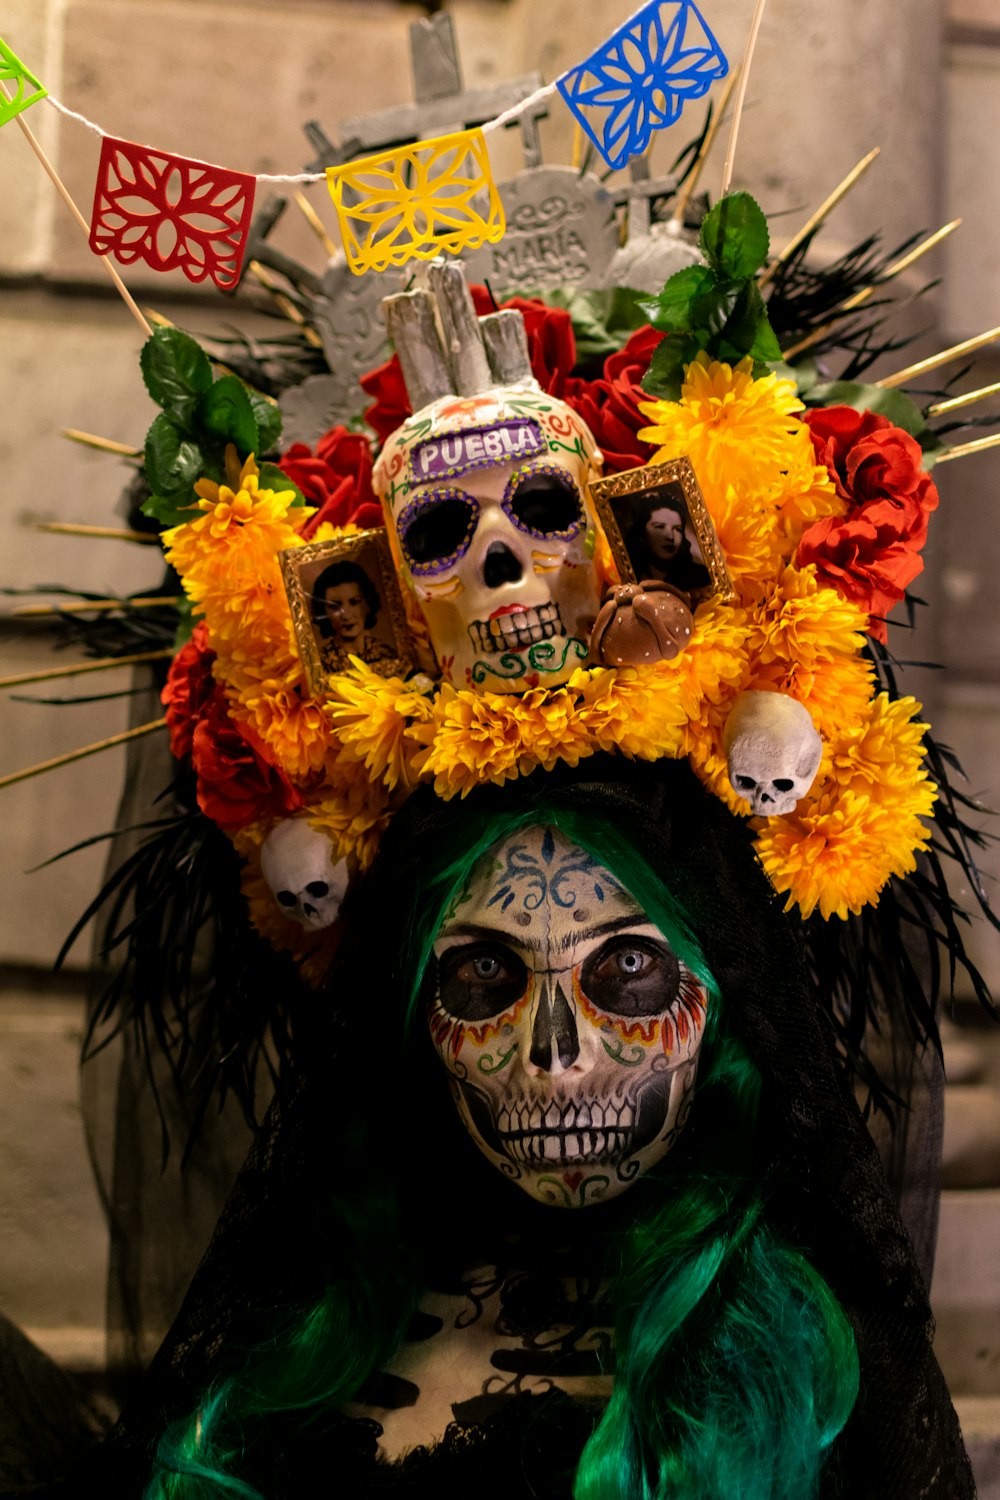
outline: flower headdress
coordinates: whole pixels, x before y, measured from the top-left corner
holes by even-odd
[[[243,897],[255,932],[317,984],[339,940],[336,897],[369,866],[392,813],[420,782],[446,799],[605,751],[637,759],[687,758],[706,788],[748,825],[759,860],[789,911],[801,916],[804,941],[851,1056],[859,1059],[857,1015],[872,1005],[862,952],[879,921],[913,920],[940,934],[982,987],[964,952],[937,853],[951,853],[973,872],[969,830],[916,700],[896,693],[885,618],[917,574],[937,491],[925,465],[935,440],[908,398],[842,383],[836,400],[784,367],[763,303],[739,325],[697,321],[707,277],[727,286],[724,220],[716,211],[702,226],[703,266],[680,271],[596,371],[577,373],[571,315],[534,299],[495,312],[476,288],[473,312],[453,270],[433,271],[448,337],[426,356],[427,306],[420,314],[424,353],[403,327],[414,297],[394,323],[406,383],[395,358],[362,382],[375,399],[367,418],[383,441],[377,464],[366,440],[338,427],[312,452],[299,443],[270,466],[249,450],[274,442],[273,408],[256,396],[226,395],[237,412],[225,458],[213,457],[196,414],[214,390],[206,357],[177,329],[157,329],[142,358],[148,387],[165,407],[146,444],[147,503],[192,612],[192,631],[171,660],[163,695],[172,753],[192,780],[197,838],[221,838],[238,856]],[[391,536],[417,671],[386,676],[360,655],[325,675],[319,692],[305,667],[281,560],[377,533],[375,499],[397,520],[429,482],[462,493],[467,472],[489,462],[485,433],[500,464],[523,460],[530,474],[559,464],[583,496],[576,566],[589,559],[600,590],[622,591],[616,556],[584,493],[603,459],[606,475],[687,459],[696,477],[729,586],[690,596],[690,626],[673,632],[670,649],[624,664],[581,651],[554,680],[540,673],[516,683],[457,675],[433,645],[413,560]],[[795,705],[818,745],[810,781],[779,816],[756,816],[732,770],[732,739],[741,703]],[[322,914],[276,884],[267,854],[273,834],[292,823],[322,848]],[[933,1028],[920,980],[899,970],[917,1035]],[[194,427],[185,434],[175,403],[182,381],[190,380]],[[163,454],[194,448],[197,470],[164,465]],[[745,194],[728,223],[760,214]],[[252,1025],[273,1022],[263,990]],[[251,986],[274,986],[265,963]],[[181,979],[173,1002],[186,1015]],[[460,340],[447,319],[465,318]]]

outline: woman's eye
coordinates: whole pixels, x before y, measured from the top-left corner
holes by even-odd
[[[680,963],[665,941],[646,936],[620,935],[608,940],[585,960],[580,972],[580,982],[584,995],[600,1009],[610,1014],[627,1018],[648,1016],[663,1012],[670,1008],[677,996],[680,982]]]
[[[438,960],[438,999],[443,1009],[458,1020],[479,1021],[495,1017],[511,1006],[524,994],[528,980],[528,971],[523,961],[510,949],[499,943],[473,943],[447,949]]]
[[[648,955],[634,948],[622,950],[616,954],[615,960],[619,970],[622,974],[631,977],[641,974],[645,965],[651,961]]]

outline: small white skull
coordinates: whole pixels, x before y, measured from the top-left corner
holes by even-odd
[[[730,783],[737,795],[749,802],[753,815],[767,817],[789,814],[811,787],[822,759],[822,742],[805,707],[784,693],[750,690],[739,695],[726,722],[724,737]]]
[[[334,860],[332,843],[326,835],[313,829],[305,817],[293,817],[280,821],[264,841],[261,850],[262,873],[284,915],[299,923],[308,930],[317,931],[330,926],[336,918],[348,884],[347,860]]]

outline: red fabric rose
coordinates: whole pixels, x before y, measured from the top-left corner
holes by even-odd
[[[649,399],[640,385],[649,367],[653,352],[665,334],[645,325],[632,333],[622,350],[605,359],[603,378],[593,382],[576,382],[581,389],[566,399],[589,425],[603,454],[605,473],[614,473],[638,467],[648,462],[651,455],[650,446],[637,438],[638,429],[648,425],[648,419],[639,412],[638,403]]]
[[[197,799],[201,811],[229,833],[250,823],[265,818],[273,819],[292,814],[302,805],[301,796],[283,773],[268,762],[260,752],[256,738],[248,728],[235,724],[229,717],[221,687],[216,686],[194,728],[192,746],[192,761],[197,777]]]
[[[214,688],[212,669],[216,654],[207,646],[207,628],[203,620],[195,628],[190,639],[174,658],[169,667],[166,684],[161,693],[161,700],[165,707],[171,753],[179,760],[190,755],[195,725]]]
[[[884,617],[903,597],[906,588],[924,567],[919,553],[902,541],[886,541],[877,526],[867,520],[862,509],[845,518],[827,518],[816,523],[805,532],[799,547],[796,560],[800,566],[815,564],[820,583],[834,588],[869,614],[869,634],[884,643],[888,637]]]
[[[387,361],[361,377],[359,382],[363,390],[374,398],[373,403],[364,413],[366,421],[376,434],[380,445],[384,444],[391,435],[412,412],[398,356],[394,353]]]
[[[915,439],[881,415],[870,411],[858,412],[847,406],[811,409],[805,415],[818,461],[826,466],[835,483],[839,495],[854,506],[880,504],[876,524],[891,526],[895,535],[921,549],[926,539],[928,515],[940,502],[932,477],[922,469],[922,451]]]
[[[838,406],[809,410],[805,415],[818,461],[826,467],[842,499],[851,507],[845,517],[824,519],[805,530],[795,558],[799,565],[814,564],[820,579],[866,610],[870,614],[869,633],[884,642],[887,637],[884,617],[903,597],[907,587],[924,567],[919,553],[926,539],[929,513],[938,507],[939,497],[934,481],[922,468],[922,449],[912,437],[880,414]]]
[[[321,438],[314,454],[304,443],[293,444],[281,458],[278,466],[302,491],[308,503],[319,508],[302,529],[301,536],[307,540],[325,521],[339,527],[351,523],[363,528],[382,525],[382,513],[373,491],[371,481],[373,462],[369,442],[364,434],[352,432],[338,424]]]

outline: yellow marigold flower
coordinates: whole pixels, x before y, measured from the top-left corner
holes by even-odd
[[[775,662],[812,669],[819,661],[855,654],[863,648],[867,615],[833,589],[819,587],[812,566],[800,569],[789,566],[783,570],[761,603],[752,610],[746,647],[755,667]]]
[[[414,726],[413,737],[415,742],[425,747],[414,760],[414,768],[421,777],[434,778],[435,793],[447,800],[458,794],[465,796],[475,786],[488,781],[498,785],[533,767],[532,757],[526,757],[520,728],[507,697],[495,694],[475,694],[443,684],[433,705],[433,716],[427,723]]]
[[[656,400],[639,404],[639,409],[652,423],[637,434],[646,442],[661,445],[650,462],[656,463],[683,455],[689,456],[703,487],[734,485],[746,496],[757,495],[780,482],[781,476],[813,454],[807,430],[793,415],[804,408],[797,396],[794,382],[770,374],[755,381],[749,357],[734,367],[711,359],[703,352],[688,366],[679,402]]]
[[[886,807],[901,800],[908,804],[928,777],[924,764],[923,735],[928,726],[916,720],[922,706],[911,696],[892,701],[884,692],[871,700],[864,713],[852,719],[845,716],[841,722],[845,727],[833,744],[829,773],[842,789],[864,794]]]
[[[777,528],[780,535],[783,553],[788,558],[793,556],[805,529],[819,519],[843,516],[849,509],[849,503],[838,495],[835,484],[826,468],[809,462],[803,468],[789,472],[785,477],[782,490],[776,498]]]
[[[785,693],[799,701],[809,712],[816,728],[826,741],[838,737],[845,724],[859,723],[865,718],[875,681],[875,668],[861,655],[840,655],[826,659],[816,659],[807,664],[790,663],[776,659],[756,668],[746,686]]]
[[[514,696],[511,711],[520,733],[525,752],[534,762],[548,770],[561,760],[574,766],[584,757],[593,753],[594,749],[576,705],[575,695],[564,687],[552,690],[537,688],[520,697]]]
[[[186,594],[206,618],[212,647],[224,650],[228,642],[260,635],[262,644],[281,634],[289,613],[277,553],[300,542],[297,531],[313,511],[307,507],[294,507],[295,490],[275,491],[260,488],[257,468],[252,455],[237,473],[234,487],[201,479],[195,486],[202,514],[162,534],[168,560],[179,574]],[[235,461],[235,450],[227,449],[227,468],[231,471]]]
[[[427,698],[398,677],[383,678],[359,659],[352,656],[353,670],[331,675],[328,682],[331,697],[325,706],[336,740],[366,767],[372,777],[383,780],[390,791],[400,784],[406,787],[414,784],[409,759],[413,749],[406,736],[411,724],[423,722],[430,718],[432,710]]]
[[[336,788],[327,791],[306,809],[309,823],[316,830],[326,833],[336,848],[338,857],[347,859],[352,872],[357,869],[364,870],[370,865],[377,851],[379,841],[389,821],[389,799],[383,787],[366,779],[348,783],[339,783]]]
[[[583,702],[578,712],[596,747],[605,750],[617,749],[629,757],[650,760],[663,756],[676,757],[679,753],[686,716],[683,704],[683,685],[675,675],[660,673],[659,668],[670,664],[661,663],[652,666],[599,669],[583,689]]]
[[[236,721],[248,723],[268,749],[279,767],[292,779],[305,780],[321,770],[333,746],[331,729],[321,706],[307,693],[299,662],[263,662],[238,665],[226,663],[226,683],[231,715]]]
[[[790,558],[776,505],[760,493],[750,499],[740,494],[732,484],[715,486],[708,484],[703,492],[716,534],[724,554],[727,568],[741,602],[749,603],[760,597],[765,587]]]
[[[909,797],[885,805],[873,796],[835,789],[822,797],[804,816],[770,819],[756,838],[756,851],[777,892],[787,895],[786,910],[798,905],[804,918],[819,909],[824,919],[859,912],[865,904],[875,904],[888,879],[912,873],[918,852],[927,847],[929,836],[921,819],[930,815],[935,793],[933,786],[924,781],[911,790]]]

